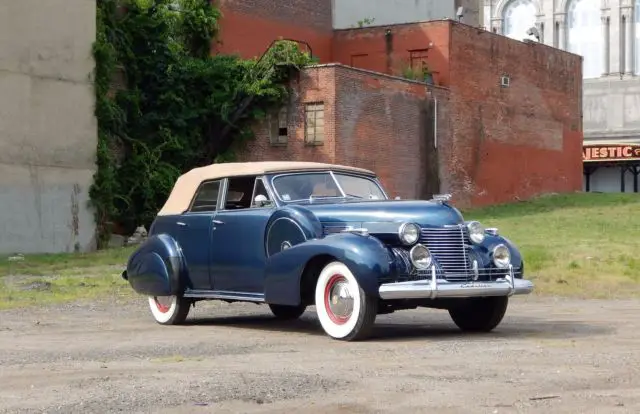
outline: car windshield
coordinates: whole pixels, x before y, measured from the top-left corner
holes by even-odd
[[[320,173],[300,173],[280,175],[273,179],[273,186],[279,198],[285,202],[300,201],[312,201],[317,198],[354,198],[368,200],[379,200],[386,199],[385,195],[377,183],[373,180],[367,177],[349,174],[324,172]]]

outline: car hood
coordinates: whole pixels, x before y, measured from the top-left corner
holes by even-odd
[[[388,200],[386,201],[374,201],[352,202],[336,204],[308,204],[303,207],[314,213],[321,223],[334,225],[342,223],[351,226],[360,226],[366,223],[379,222],[413,222],[426,227],[464,223],[462,215],[457,209],[447,204],[434,201],[410,200],[405,201],[399,200]]]

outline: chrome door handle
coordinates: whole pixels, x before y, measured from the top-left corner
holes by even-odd
[[[215,224],[224,224],[224,222],[219,220],[214,219],[214,220],[211,221]]]
[[[177,223],[178,226],[186,226],[186,223],[179,221]]]

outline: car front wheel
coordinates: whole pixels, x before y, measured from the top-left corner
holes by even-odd
[[[174,325],[183,323],[185,321],[190,309],[191,301],[182,297],[174,296],[155,297],[151,296],[148,299],[150,309],[153,316],[157,323],[164,325]]]
[[[336,261],[328,264],[322,269],[317,282],[315,292],[315,304],[318,317],[322,327],[327,334],[335,339],[348,341],[365,339],[370,334],[377,315],[377,298],[369,296],[360,286],[353,274],[345,264]]]
[[[454,322],[462,331],[475,332],[489,332],[499,325],[503,318],[506,312],[508,304],[508,297],[498,297],[476,298],[464,299],[460,305],[453,308],[449,309],[449,313]]]

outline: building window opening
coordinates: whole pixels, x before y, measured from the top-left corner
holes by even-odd
[[[288,114],[289,112],[287,107],[283,106],[278,112],[274,114],[269,118],[270,126],[270,140],[272,145],[286,145],[288,142]]]
[[[513,39],[521,41],[527,37],[527,30],[535,26],[536,20],[536,7],[532,0],[514,0],[505,8],[503,18],[504,16],[504,26],[503,33],[504,35]]]
[[[601,77],[603,70],[603,63],[602,48],[604,40],[602,36],[601,5],[600,0],[572,0],[569,6],[568,13],[568,51],[583,56],[583,78],[592,78]]]
[[[324,142],[324,103],[320,102],[310,103],[305,104],[305,143],[311,145],[322,145]]]

